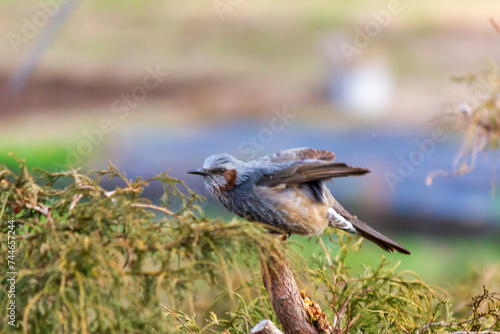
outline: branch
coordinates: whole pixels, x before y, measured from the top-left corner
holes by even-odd
[[[286,258],[280,255],[277,251],[273,251],[269,258],[261,260],[261,266],[264,285],[271,299],[273,307],[280,322],[283,327],[285,334],[319,334],[310,321],[307,313],[303,299],[302,299],[289,264]]]
[[[457,323],[446,323],[442,322],[434,323],[430,323],[423,326],[417,333],[422,333],[426,330],[429,330],[430,327],[434,327],[438,326],[445,327],[452,327],[459,326],[463,324],[471,322],[473,320],[467,320]],[[459,330],[454,332],[444,333],[445,334],[500,334],[500,332],[498,331],[487,330],[479,331],[471,331]]]
[[[500,332],[496,331],[484,330],[486,331],[466,331],[462,330],[460,331],[453,332],[447,333],[443,333],[446,334],[500,334]]]
[[[69,208],[69,212],[71,212],[74,208],[78,202],[83,196],[84,195],[80,193],[75,195],[74,196]]]
[[[490,18],[490,22],[494,28],[499,34],[500,32],[500,25],[498,25],[496,21],[491,17]]]
[[[160,211],[168,215],[178,218],[178,217],[176,214],[169,210],[163,207],[160,207],[152,204],[134,203],[130,206],[135,207],[139,207],[146,208],[154,210]]]
[[[164,308],[166,312],[176,318],[176,319],[190,334],[194,334],[195,332],[191,330],[181,318],[174,312],[171,309],[164,305],[160,303],[160,305]]]
[[[39,212],[40,213],[46,218],[48,224],[52,226],[53,229],[54,227],[54,222],[52,216],[51,208],[43,204],[32,205],[31,203],[25,203],[25,207],[29,209],[32,209]]]
[[[250,334],[283,334],[274,324],[272,321],[268,320],[264,320],[260,322],[250,331]]]

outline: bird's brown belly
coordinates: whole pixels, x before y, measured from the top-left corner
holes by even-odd
[[[309,235],[320,234],[328,226],[327,211],[330,206],[317,200],[308,192],[303,189],[299,186],[288,186],[286,187],[256,187],[255,192],[258,199],[271,210],[277,211],[283,219],[277,221],[272,224],[290,234]]]

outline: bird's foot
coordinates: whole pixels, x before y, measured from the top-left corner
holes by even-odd
[[[290,235],[291,234],[283,234],[281,235],[280,235],[279,239],[283,242],[285,242]]]

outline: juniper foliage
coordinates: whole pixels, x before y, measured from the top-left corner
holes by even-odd
[[[413,273],[399,272],[384,259],[377,268],[366,268],[363,274],[354,277],[345,263],[348,253],[360,250],[360,239],[339,233],[333,235],[340,246],[340,252],[330,255],[326,253],[306,261],[280,242],[262,226],[242,220],[225,221],[205,218],[198,205],[203,199],[187,188],[181,181],[162,174],[148,180],[131,180],[110,163],[108,169],[83,174],[76,169],[54,173],[39,170],[30,172],[23,161],[19,161],[19,172],[0,167],[0,251],[7,254],[8,220],[15,220],[16,243],[15,264],[17,272],[16,287],[17,328],[9,326],[5,317],[0,318],[1,334],[11,330],[26,333],[247,333],[257,322],[267,318],[278,324],[262,283],[259,262],[273,252],[289,255],[303,286],[326,313],[335,330],[340,333],[401,333],[433,333],[455,330],[500,330],[499,296],[488,291],[473,300],[470,316],[460,320],[454,319],[445,293],[440,289],[426,285]],[[164,191],[160,205],[154,205],[141,194],[152,181],[162,183]],[[0,277],[4,289],[0,290],[0,308],[5,311],[10,300],[6,292],[8,274],[2,269]],[[105,178],[110,178],[121,184],[113,189],[105,189]],[[1,256],[0,267],[7,268],[7,257]]]

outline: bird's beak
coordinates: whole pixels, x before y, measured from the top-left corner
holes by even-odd
[[[195,174],[199,175],[206,176],[209,174],[208,171],[203,168],[196,168],[198,169],[193,169],[186,172],[189,174]]]

